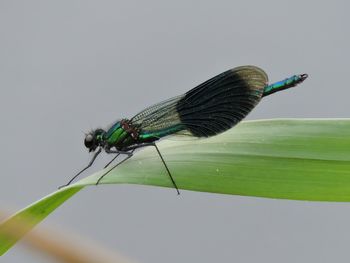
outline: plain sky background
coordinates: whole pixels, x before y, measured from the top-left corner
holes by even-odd
[[[198,84],[227,69],[241,65],[252,64],[262,67],[268,74],[271,81],[277,81],[298,73],[307,73],[311,76],[299,87],[264,98],[247,119],[290,117],[349,117],[350,31],[349,1],[283,1],[279,0],[249,1],[190,1],[186,0],[158,1],[79,1],[75,0],[47,1],[24,1],[2,0],[0,4],[0,160],[1,170],[0,201],[1,209],[17,210],[51,192],[64,183],[91,159],[83,144],[84,132],[97,127],[104,127],[120,117],[130,117],[146,106],[185,92]],[[141,263],[210,262],[266,262],[270,263],[315,262],[344,262],[349,260],[350,228],[350,203],[324,203],[276,200],[183,191],[179,198],[174,189],[129,185],[111,185],[86,188],[49,216],[41,225],[55,225],[99,242]],[[28,262],[53,262],[48,258],[30,252],[19,243],[0,260],[7,263]],[[104,156],[86,175],[101,167],[109,158]]]

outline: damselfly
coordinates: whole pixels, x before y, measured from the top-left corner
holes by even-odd
[[[106,168],[121,154],[127,157],[116,164],[99,178],[96,184],[113,169],[133,156],[136,149],[148,146],[154,146],[166,170],[173,185],[179,195],[179,190],[171,173],[165,161],[156,144],[158,140],[166,136],[177,134],[196,137],[208,137],[216,135],[230,129],[244,118],[258,103],[262,97],[297,85],[305,80],[309,76],[305,74],[296,75],[268,86],[268,77],[262,69],[254,66],[241,66],[224,72],[201,84],[184,94],[159,103],[149,107],[140,112],[130,119],[117,120],[111,127],[105,130],[97,129],[87,134],[84,143],[90,152],[95,152],[89,164],[69,181],[65,186],[69,185],[75,178],[92,165],[96,158],[103,150],[107,153],[115,154],[114,158],[104,167]]]

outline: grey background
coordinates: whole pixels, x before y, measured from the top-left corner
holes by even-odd
[[[248,119],[287,117],[348,117],[349,77],[349,1],[272,1],[184,1],[9,1],[1,0],[0,5],[0,152],[1,167],[0,208],[15,211],[53,191],[87,163],[90,157],[83,145],[83,132],[99,126],[104,127],[120,117],[130,117],[146,106],[186,91],[205,80],[231,67],[248,64],[260,66],[268,73],[271,81],[276,81],[297,73],[309,73],[310,77],[302,86],[268,97],[249,115]],[[51,215],[42,225],[56,225],[95,240],[140,262],[346,262],[349,257],[350,229],[350,204],[288,201],[221,195],[183,191],[179,198],[173,189],[139,186],[113,185],[88,188],[76,195]],[[1,262],[52,262],[48,258],[33,254],[19,244],[1,258]],[[108,158],[103,157],[88,174],[102,166]]]

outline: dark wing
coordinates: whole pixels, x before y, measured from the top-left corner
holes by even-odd
[[[139,113],[131,119],[132,123],[139,125],[142,131],[167,135],[173,133],[186,130],[190,135],[198,137],[209,137],[225,131],[229,129],[243,119],[256,105],[260,100],[262,96],[264,87],[268,84],[267,74],[261,69],[254,66],[242,66],[224,72],[201,84],[183,95],[171,99],[152,106]]]

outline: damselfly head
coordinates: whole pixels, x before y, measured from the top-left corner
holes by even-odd
[[[86,146],[89,150],[90,152],[93,151],[94,141],[93,135],[91,134],[87,134],[84,140],[85,147]]]
[[[91,152],[95,151],[98,146],[103,146],[103,136],[105,132],[105,131],[101,129],[97,129],[97,130],[91,132],[87,134],[84,140],[84,145],[88,148],[89,152]]]

